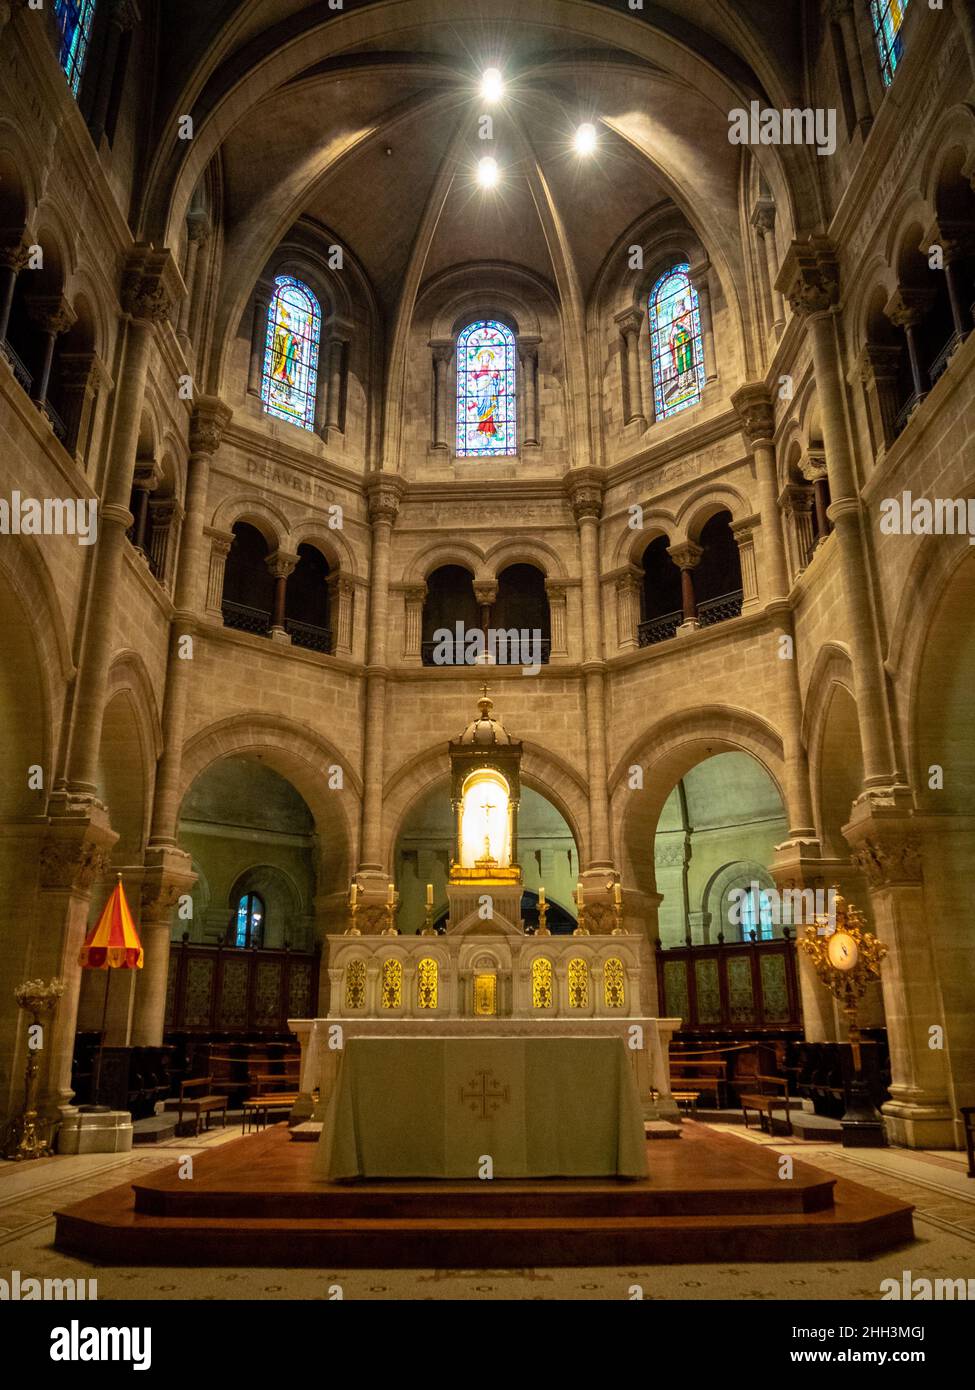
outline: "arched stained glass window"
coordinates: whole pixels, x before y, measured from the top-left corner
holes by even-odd
[[[553,999],[553,969],[552,962],[548,959],[541,956],[532,961],[531,971],[532,977],[532,1004],[534,1009],[546,1009],[552,1007]]]
[[[264,903],[258,894],[249,892],[242,895],[238,901],[234,937],[234,943],[238,948],[260,947],[263,943],[265,916]]]
[[[756,912],[755,896],[750,890],[750,885],[741,900],[741,939],[747,940],[750,932],[755,932],[760,940],[772,939],[774,935],[774,921],[770,902],[766,893],[761,891],[758,895],[758,904]]]
[[[514,334],[505,324],[495,321],[475,321],[459,334],[457,348],[457,456],[473,457],[514,455],[517,451],[516,416],[516,347]]]
[[[688,264],[675,265],[656,282],[648,302],[655,420],[665,419],[699,402],[705,381],[700,316],[697,294],[690,281]]]
[[[73,93],[77,98],[87,57],[96,0],[56,0],[55,11],[59,35],[59,60]]]
[[[381,997],[381,1004],[383,1009],[389,1009],[400,1008],[402,1004],[402,992],[403,970],[402,962],[394,958],[389,958],[383,962],[381,980],[382,984]]]
[[[610,958],[604,964],[604,1003],[607,1008],[622,1008],[625,1001],[624,970],[622,962],[619,958]]]
[[[419,961],[417,969],[417,1004],[419,1009],[437,1010],[438,1005],[438,991],[439,973],[437,961],[431,958],[424,958]]]
[[[350,1009],[360,1009],[365,1006],[366,986],[366,965],[363,959],[353,959],[348,963],[345,973],[345,1008]]]
[[[316,398],[321,332],[321,310],[317,298],[305,284],[291,276],[278,276],[275,280],[275,290],[269,307],[266,346],[262,384],[262,401],[267,414],[309,430],[315,427]]]
[[[871,8],[875,38],[879,54],[884,84],[889,86],[902,56],[902,36],[901,31],[905,12],[910,0],[871,0]]]

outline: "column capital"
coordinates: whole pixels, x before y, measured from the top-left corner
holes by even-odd
[[[290,577],[297,565],[299,558],[297,554],[279,549],[266,557],[265,562],[270,573],[277,579]]]
[[[902,350],[901,346],[885,346],[867,343],[862,349],[854,365],[854,370],[861,382],[868,385],[882,381],[896,381]]]
[[[763,239],[769,233],[774,231],[776,216],[776,206],[774,200],[767,196],[760,196],[756,200],[751,213],[750,220],[752,225]]]
[[[564,579],[556,578],[546,578],[544,581],[544,589],[547,596],[551,601],[560,601],[565,599],[568,588],[568,584]]]
[[[897,286],[884,308],[884,314],[892,323],[901,328],[915,327],[922,321],[934,302],[936,291],[933,289]]]
[[[692,570],[697,567],[703,555],[703,548],[690,541],[668,547],[667,552],[676,565],[682,570]]]
[[[435,338],[430,340],[428,345],[432,351],[434,362],[449,364],[455,350],[455,341],[451,338]]]
[[[134,486],[142,491],[151,492],[156,491],[162,480],[163,475],[161,466],[156,459],[146,459],[144,460],[137,460],[133,476]]]
[[[731,523],[729,528],[736,542],[740,547],[749,544],[753,539],[754,529],[761,524],[761,518],[758,514],[745,517]]]
[[[212,233],[212,223],[208,213],[201,209],[191,210],[186,219],[188,240],[202,244],[207,241]]]
[[[811,483],[828,478],[825,449],[809,447],[798,463],[799,469],[805,479]]]
[[[354,325],[351,320],[334,313],[327,321],[327,326],[326,340],[329,346],[344,345],[351,341],[354,330]]]
[[[129,256],[123,276],[121,299],[124,310],[135,320],[151,325],[160,324],[171,317],[175,306],[183,298],[185,287],[174,259],[168,249],[156,250],[152,245],[142,244],[135,247]]]
[[[872,889],[919,884],[923,878],[919,827],[910,811],[912,800],[910,789],[904,786],[870,788],[853,805],[849,822],[842,826],[842,833],[851,849],[851,860],[864,873]]]
[[[33,296],[27,302],[31,318],[42,330],[59,336],[69,330],[75,324],[77,316],[71,305],[59,294],[44,296]]]
[[[191,855],[172,845],[149,844],[146,852],[145,871],[141,886],[141,906],[140,925],[151,923],[168,924],[173,909],[178,904],[180,897],[191,892],[198,876],[193,870]]]
[[[30,244],[20,229],[0,229],[0,266],[19,272],[25,268],[30,258]]]
[[[643,312],[635,307],[629,307],[615,314],[614,320],[618,325],[623,336],[640,333],[643,321]]]
[[[355,591],[355,580],[347,573],[340,570],[330,573],[325,582],[331,597],[336,599],[344,595],[347,596]]]
[[[601,517],[604,491],[604,472],[600,469],[589,467],[583,467],[571,471],[565,475],[564,481],[569,501],[578,524],[587,519],[597,520]]]
[[[784,259],[774,288],[788,299],[793,311],[799,316],[809,318],[830,312],[838,306],[840,291],[840,277],[838,263],[830,241],[826,237],[814,236],[803,242],[793,241]]]
[[[380,471],[368,479],[365,486],[370,523],[384,521],[391,525],[395,522],[406,487],[404,480],[398,475]]]
[[[403,597],[405,603],[421,604],[425,601],[428,591],[427,583],[423,582],[422,584],[411,584],[403,586],[401,590]]]
[[[732,405],[739,417],[741,429],[751,449],[760,442],[772,443],[775,431],[774,414],[770,394],[764,383],[755,382],[744,385],[731,398]]]
[[[642,587],[644,577],[642,570],[633,565],[628,565],[616,575],[615,586],[618,593],[638,592]]]
[[[940,246],[944,255],[944,262],[948,264],[971,255],[975,249],[975,222],[967,219],[955,219],[937,216],[933,221],[919,244],[919,249],[926,259],[935,243]]]
[[[688,277],[693,288],[698,291],[704,285],[709,284],[709,275],[711,268],[710,258],[705,254],[702,258],[690,264],[688,271]]]
[[[540,336],[519,334],[517,338],[517,347],[519,355],[522,361],[537,361],[539,347],[542,340]]]
[[[233,412],[228,406],[216,397],[200,397],[197,401],[191,418],[189,444],[191,454],[213,455],[219,449],[223,436],[233,417]]]
[[[205,527],[204,534],[211,542],[211,553],[220,556],[226,557],[229,553],[234,540],[234,533],[222,531],[213,528]]]
[[[484,580],[474,580],[472,587],[477,603],[482,606],[493,604],[497,599],[498,585],[496,579],[486,579]]]

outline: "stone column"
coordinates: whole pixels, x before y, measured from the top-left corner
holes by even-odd
[[[406,588],[403,592],[405,623],[402,654],[406,662],[413,665],[422,664],[422,625],[423,607],[427,594],[427,585],[424,583]]]
[[[291,640],[286,628],[286,599],[287,581],[297,565],[299,556],[292,553],[279,550],[267,557],[266,564],[275,581],[270,633],[271,639],[289,645]]]
[[[585,691],[590,844],[587,870],[601,881],[613,867],[610,836],[605,715],[605,703],[599,545],[599,521],[602,509],[604,478],[602,470],[584,466],[565,475],[567,490],[580,535],[583,623],[583,672]]]
[[[899,287],[891,297],[884,309],[885,316],[905,333],[916,401],[922,399],[930,387],[921,361],[917,330],[934,302],[934,290]]]
[[[29,301],[29,313],[44,335],[44,348],[41,368],[33,383],[32,398],[41,410],[46,407],[57,339],[71,328],[76,320],[76,314],[70,305],[59,295],[34,298]]]
[[[799,469],[806,481],[813,485],[813,499],[818,535],[818,543],[825,539],[832,529],[832,524],[828,515],[829,498],[828,485],[828,478],[824,451],[810,448],[799,463]]]
[[[475,600],[479,608],[481,626],[486,638],[487,630],[492,626],[492,611],[497,599],[497,580],[492,579],[488,580],[475,580],[472,584]]]
[[[761,253],[764,258],[764,280],[767,286],[767,300],[771,313],[771,329],[778,341],[784,329],[785,320],[784,299],[776,285],[779,271],[775,235],[776,208],[773,200],[766,197],[758,198],[752,214],[752,223],[762,244]]]
[[[567,656],[567,585],[560,580],[546,579],[544,586],[549,602],[551,633],[551,655]]]
[[[192,345],[190,333],[195,297],[199,255],[211,235],[212,229],[209,217],[203,210],[191,211],[187,218],[187,243],[184,276],[186,291],[181,307],[177,335],[185,353],[190,351]]]
[[[20,272],[29,263],[29,247],[18,233],[4,235],[0,245],[0,350],[6,340],[17,279]]]
[[[812,514],[814,499],[808,488],[795,484],[788,484],[779,496],[779,504],[786,529],[787,548],[792,551],[790,581],[794,581],[810,561],[813,544]]]
[[[864,140],[872,127],[872,116],[852,0],[830,0],[828,17],[839,25],[853,98],[856,124]]]
[[[333,650],[337,655],[351,656],[352,648],[355,584],[349,575],[339,571],[328,577],[329,613],[333,637]]]
[[[525,446],[538,447],[540,440],[537,384],[538,380],[538,350],[542,339],[521,334],[518,339],[518,350],[523,372],[523,426],[522,441]]]
[[[269,283],[261,282],[256,289],[253,304],[253,311],[250,360],[247,392],[252,395],[261,396],[265,352],[267,344],[268,319],[273,288]]]
[[[617,644],[621,649],[634,650],[638,647],[638,628],[640,620],[640,604],[643,579],[642,572],[635,566],[629,566],[616,578],[617,616]]]
[[[150,496],[158,487],[161,480],[161,470],[154,459],[136,464],[133,482],[133,490],[136,495],[136,508],[133,537],[133,543],[137,549],[145,555],[147,551],[146,539]]]
[[[222,599],[226,562],[234,539],[232,532],[222,532],[206,527],[204,533],[210,542],[205,609],[206,618],[223,624]]]
[[[898,371],[901,351],[900,347],[865,344],[858,358],[853,372],[862,385],[874,455],[878,461],[896,438]]]
[[[430,341],[429,345],[432,351],[433,373],[432,448],[449,450],[447,417],[448,395],[448,372],[455,348],[453,339],[436,339]]]
[[[172,496],[150,500],[149,515],[148,555],[150,568],[160,584],[169,592],[172,587],[172,578],[184,514],[178,500]]]
[[[771,399],[763,383],[752,383],[741,388],[731,400],[741,419],[743,434],[752,452],[758,488],[768,588],[765,606],[773,621],[775,644],[770,658],[778,663],[784,753],[788,780],[786,794],[790,842],[802,842],[804,853],[818,858],[807,755],[802,740],[802,703],[795,649],[795,633],[792,613],[788,600],[790,586],[777,495],[777,474],[774,443],[775,425]]]
[[[925,910],[920,837],[911,821],[909,796],[890,798],[886,805],[859,801],[843,831],[856,863],[867,877],[877,937],[888,946],[888,955],[881,965],[881,981],[891,1059],[891,1099],[882,1106],[889,1138],[906,1147],[932,1148],[954,1147],[955,1139],[946,1049],[931,1048],[929,1031],[933,1025],[944,1026],[943,1008]]]
[[[975,15],[968,0],[951,0],[951,8],[958,26],[961,31],[967,52],[972,73],[975,78]]]
[[[703,555],[703,549],[691,541],[676,546],[668,547],[667,553],[681,571],[681,584],[683,619],[677,630],[678,634],[686,634],[699,628],[692,570],[697,567]]]
[[[326,439],[330,432],[342,432],[342,425],[344,384],[348,346],[351,336],[351,327],[335,317],[330,324],[330,335],[327,347],[327,398],[325,422]]]
[[[385,900],[387,883],[382,853],[383,755],[385,728],[385,700],[388,675],[387,658],[390,557],[392,532],[405,486],[400,476],[377,473],[367,481],[367,496],[372,533],[372,545],[363,746],[363,805],[358,877],[366,909],[379,908]]]
[[[638,421],[644,428],[647,424],[643,395],[643,375],[640,361],[639,342],[643,315],[635,309],[628,309],[616,315],[615,321],[619,326],[623,342],[622,367],[627,399],[624,423],[628,425]]]
[[[716,380],[718,374],[713,324],[710,284],[710,261],[707,258],[689,267],[689,275],[690,282],[698,297],[702,334],[702,343],[706,382]]]
[[[759,518],[749,517],[733,523],[730,528],[738,547],[743,591],[742,613],[747,613],[758,607],[759,601],[756,562],[754,544],[754,527]]]
[[[83,465],[85,458],[93,413],[97,396],[97,382],[105,373],[93,352],[76,353],[62,353],[59,362],[62,393],[63,414],[66,433],[65,445]]]
[[[89,124],[92,139],[97,149],[105,130],[109,107],[116,76],[119,53],[123,35],[136,26],[141,16],[135,0],[109,0],[105,44],[99,59],[98,81]]]
[[[959,265],[975,251],[975,223],[938,217],[933,223],[920,244],[921,254],[927,259],[933,246],[940,245],[955,335],[959,345],[972,328],[971,305],[965,302],[959,277]]]
[[[865,788],[887,786],[899,781],[879,638],[870,599],[871,585],[856,477],[850,446],[844,391],[839,372],[839,349],[832,317],[839,300],[839,267],[825,237],[792,244],[781,274],[780,286],[790,299],[794,311],[805,319],[810,337],[816,383],[821,410],[832,507],[847,605],[856,700],[863,753]]]
[[[129,503],[154,328],[169,317],[183,287],[170,253],[140,245],[131,253],[122,292],[122,303],[130,317],[118,387],[114,428],[99,519],[99,543],[95,549],[89,601],[89,615],[76,683],[66,766],[68,783],[72,791],[94,795],[97,789],[97,766],[107,679],[115,628],[115,601],[126,531],[131,522]]]

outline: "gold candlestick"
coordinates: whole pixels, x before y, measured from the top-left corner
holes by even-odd
[[[385,905],[385,909],[387,920],[387,925],[382,931],[381,935],[399,935],[400,932],[396,922],[396,915],[398,914],[400,903],[400,896],[398,892],[390,892],[390,898]]]
[[[37,979],[18,986],[14,993],[19,1006],[32,1016],[27,1036],[29,1040],[25,1076],[25,1100],[23,1112],[10,1123],[4,1148],[4,1157],[16,1161],[35,1159],[52,1155],[51,1139],[37,1134],[37,1113],[38,1053],[43,1047],[44,1025],[41,1025],[41,1047],[32,1046],[33,1029],[38,1026],[43,1015],[53,1015],[65,987],[61,980],[52,980],[48,985]]]
[[[549,936],[552,934],[547,925],[548,904],[542,896],[538,903],[539,924],[536,930],[536,935],[545,936]]]
[[[435,936],[437,933],[433,925],[433,909],[432,905],[428,904],[425,911],[425,924],[421,932],[422,936]]]

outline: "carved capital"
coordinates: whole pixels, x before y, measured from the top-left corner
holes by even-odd
[[[537,363],[539,347],[541,343],[541,338],[537,336],[519,335],[517,341],[517,346],[520,359],[524,364]]]
[[[564,602],[566,598],[568,586],[563,580],[546,578],[544,582],[545,593],[549,599],[550,603],[557,602]]]
[[[156,251],[152,246],[140,245],[135,248],[129,257],[123,277],[121,300],[124,310],[135,320],[151,324],[158,324],[170,318],[176,305],[185,293],[185,287],[169,250]]]
[[[687,542],[667,548],[667,553],[678,567],[683,570],[692,570],[697,567],[704,553],[702,547],[692,542]]]
[[[27,264],[29,260],[29,243],[17,232],[10,233],[0,233],[0,265],[19,273]]]
[[[75,324],[77,316],[71,305],[60,295],[32,297],[28,302],[28,307],[31,318],[44,332],[59,336],[67,331]]]
[[[191,420],[189,439],[191,453],[213,455],[219,448],[225,431],[232,419],[233,413],[222,401],[213,397],[200,397],[197,402]]]
[[[732,396],[732,404],[738,415],[743,433],[750,447],[761,441],[771,442],[774,436],[774,414],[769,393],[766,387],[760,383],[748,383]]]
[[[618,594],[637,593],[642,589],[643,577],[642,572],[634,568],[629,568],[616,577],[615,586]]]
[[[884,314],[892,323],[901,328],[915,327],[922,322],[935,300],[935,289],[904,287],[899,286],[892,295],[884,309]]]
[[[69,793],[52,796],[53,813],[48,838],[40,849],[40,886],[47,890],[88,893],[94,881],[105,874],[110,864],[112,849],[118,839],[117,833],[111,829],[107,813],[102,805],[91,796],[75,796]]]
[[[455,345],[453,339],[435,339],[429,341],[429,346],[432,352],[434,363],[449,365],[455,350]]]
[[[866,876],[872,889],[907,884],[919,884],[922,879],[922,865],[919,839],[913,834],[886,835],[882,838],[865,837],[858,841],[851,854],[851,860]]]
[[[204,210],[194,210],[187,215],[187,235],[190,242],[198,242],[201,246],[207,242],[212,232],[212,224],[209,216]]]
[[[490,605],[494,603],[497,597],[498,586],[496,581],[492,580],[474,581],[473,588],[476,601],[481,606]]]
[[[901,354],[903,350],[901,346],[883,346],[866,344],[858,357],[855,368],[861,382],[867,386],[883,383],[893,383],[897,379]]]
[[[403,597],[406,605],[412,605],[421,606],[425,600],[428,592],[426,583],[419,585],[411,585],[403,590]]]
[[[604,488],[604,478],[601,471],[593,468],[582,468],[573,471],[566,475],[565,484],[569,500],[577,523],[589,519],[598,520],[602,512]]]
[[[265,562],[270,573],[276,579],[290,577],[297,565],[299,559],[298,554],[277,550],[266,558]]]
[[[804,478],[811,483],[828,477],[825,452],[823,449],[809,448],[804,456],[799,460],[798,467]]]
[[[367,482],[366,487],[369,517],[371,522],[385,522],[392,525],[397,517],[401,500],[405,490],[405,485],[401,479],[392,474],[377,474]]]
[[[774,231],[776,216],[776,207],[774,201],[767,197],[759,197],[754,205],[751,216],[751,222],[760,236],[764,239],[766,235]]]
[[[633,336],[638,336],[642,328],[643,316],[642,312],[634,308],[629,308],[622,311],[615,316],[615,321],[619,327],[623,338],[629,338]]]
[[[787,298],[796,315],[806,317],[829,312],[839,304],[840,280],[838,263],[829,241],[823,237],[813,237],[804,242],[792,242],[774,287]]]
[[[186,852],[170,846],[160,847],[149,846],[146,857],[146,867],[141,888],[141,924],[146,925],[153,923],[167,923],[181,896],[190,892],[198,877],[193,870],[191,856]]]

